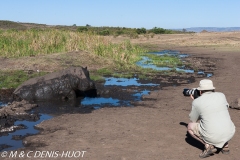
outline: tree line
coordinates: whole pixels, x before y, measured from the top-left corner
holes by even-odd
[[[117,27],[93,27],[89,25],[85,25],[87,26],[78,26],[77,29],[78,32],[93,32],[99,35],[107,36],[109,35],[113,35],[117,36],[127,34],[127,35],[136,34],[138,35],[143,34],[152,34],[150,33],[157,34],[167,34],[182,33],[186,33],[181,31],[172,30],[161,28],[155,27],[151,29],[141,28],[135,28]]]

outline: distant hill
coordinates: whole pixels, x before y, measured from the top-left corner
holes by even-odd
[[[204,31],[213,32],[225,32],[236,31],[240,31],[240,27],[193,27],[189,28],[183,28],[188,32],[200,32]],[[181,31],[184,29],[175,29]]]
[[[0,29],[14,29],[18,30],[35,29],[52,28],[60,29],[63,28],[68,29],[72,29],[72,30],[76,29],[76,26],[72,26],[56,25],[48,25],[44,24],[30,23],[26,23],[10,21],[4,20],[0,20]]]

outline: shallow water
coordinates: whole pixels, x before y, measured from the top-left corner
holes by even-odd
[[[164,71],[168,71],[174,69],[176,69],[178,71],[182,71],[188,73],[194,73],[194,70],[189,69],[185,69],[184,66],[182,67],[170,68],[172,67],[159,67],[152,63],[145,63],[151,61],[151,59],[145,56],[143,56],[141,61],[138,61],[136,64],[141,67],[146,68],[150,68],[154,70]]]
[[[7,104],[8,103],[0,102],[0,108],[6,106]]]
[[[136,86],[156,86],[160,84],[157,84],[149,83],[143,84],[138,82],[139,79],[137,78],[120,78],[108,77],[110,78],[105,78],[105,82],[104,86],[109,86],[113,85],[120,86],[133,86],[131,85]]]
[[[25,136],[29,134],[36,134],[40,131],[36,129],[35,130],[34,126],[44,121],[52,118],[53,117],[45,114],[41,114],[40,118],[39,120],[34,122],[32,121],[16,121],[14,125],[16,126],[22,124],[26,126],[28,128],[24,129],[16,130],[15,132],[11,133],[10,133],[6,136],[1,136],[0,139],[0,144],[3,144],[8,145],[13,147],[6,148],[1,151],[3,151],[14,150],[23,147],[23,145],[22,140],[13,140],[12,137],[17,135],[18,136]]]
[[[147,95],[151,92],[148,90],[144,90],[140,92],[136,92],[136,93],[132,95],[134,96],[136,101],[140,101],[142,96],[145,95]]]
[[[179,52],[181,51],[171,50],[161,50],[163,51],[155,52],[148,52],[151,54],[155,54],[161,56],[165,55],[170,56],[176,56],[180,58],[184,58],[190,56],[187,54],[183,54]]]
[[[167,67],[159,67],[149,62],[151,62],[151,59],[145,56],[142,56],[142,60],[138,61],[136,64],[141,67],[145,68],[149,68],[155,70],[164,71],[168,71],[174,69],[177,71],[181,71],[187,73],[194,73],[195,71],[191,69],[186,69],[185,66],[179,66],[175,68]],[[183,54],[178,51],[172,50],[162,50],[164,51],[154,52],[149,52],[149,54],[153,54],[161,56],[167,55],[168,56],[176,56],[182,59],[189,56],[188,54]],[[198,71],[197,74],[200,75],[205,75],[205,77],[210,77],[214,75],[211,73],[205,73],[202,71]],[[149,63],[146,63],[147,62]]]
[[[131,101],[129,100],[121,100],[116,98],[108,97],[96,97],[94,98],[86,97],[81,101],[81,105],[85,106],[83,107],[89,106],[93,106],[94,109],[98,109],[102,107],[103,106],[131,106]],[[132,86],[138,86],[136,87],[143,86],[158,86],[161,84],[147,83],[144,84],[137,81],[140,79],[136,78],[120,78],[108,77],[104,79],[106,80],[105,81],[104,85],[105,87],[110,86],[118,86],[122,87],[123,92],[125,89],[125,87]],[[131,100],[137,101],[141,100],[142,95],[145,95],[150,93],[150,91],[145,89],[141,90],[136,90],[129,96],[132,96]]]
[[[213,76],[213,73],[206,73],[203,71],[198,71],[198,73],[196,74],[201,75],[206,75],[204,76],[208,78]]]
[[[146,56],[142,56],[142,60],[138,61],[136,64],[141,67],[146,68],[150,68],[154,70],[162,71],[166,71],[170,70],[175,69],[178,71],[182,71],[188,73],[194,73],[194,70],[189,69],[185,69],[184,66],[180,66],[175,68],[167,67],[159,67],[153,64],[154,63],[150,63],[151,61],[151,59]],[[163,55],[171,56],[175,56],[180,58],[184,58],[190,56],[187,54],[182,54],[178,51],[168,50],[163,50],[165,51],[155,52],[149,52],[149,54],[154,54],[160,56],[165,56]],[[146,63],[147,62],[149,63]]]

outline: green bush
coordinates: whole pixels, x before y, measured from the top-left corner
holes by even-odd
[[[121,30],[117,30],[116,33],[116,35],[121,35],[125,33]]]
[[[148,31],[144,28],[137,28],[136,30],[137,34],[146,34],[147,32]]]
[[[84,32],[88,31],[88,28],[83,26],[79,27],[77,29],[78,32]]]
[[[167,31],[165,29],[161,28],[154,27],[154,28],[149,31],[155,34],[163,34]]]
[[[104,31],[100,31],[99,34],[100,35],[106,36],[110,35],[110,34],[109,30],[102,30]]]

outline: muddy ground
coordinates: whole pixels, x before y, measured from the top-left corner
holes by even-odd
[[[104,108],[85,113],[68,113],[57,116],[50,120],[43,122],[37,126],[42,129],[40,134],[27,137],[23,141],[26,147],[18,150],[19,151],[53,151],[60,153],[70,151],[85,151],[84,156],[77,159],[101,160],[99,159],[120,160],[130,160],[134,159],[141,160],[147,159],[151,160],[168,159],[180,159],[184,160],[191,159],[198,159],[199,154],[203,148],[201,144],[187,135],[186,126],[189,121],[188,115],[191,108],[191,99],[182,95],[183,88],[190,88],[197,87],[199,82],[204,77],[196,77],[192,83],[185,83],[177,85],[166,86],[156,91],[152,91],[148,96],[143,96],[143,101],[134,104],[134,107],[120,107]],[[240,97],[239,93],[240,87],[239,82],[240,74],[239,70],[240,66],[240,56],[239,33],[234,34],[230,33],[222,34],[205,33],[202,35],[190,35],[193,37],[175,36],[171,35],[168,37],[157,38],[155,40],[140,39],[139,42],[153,44],[156,49],[169,49],[178,50],[183,53],[187,53],[194,57],[199,57],[214,61],[214,76],[208,79],[212,79],[217,91],[223,92],[226,96],[229,103],[235,105],[234,101]],[[231,155],[216,154],[208,158],[210,160],[238,160],[240,155],[239,141],[240,137],[239,131],[240,125],[240,110],[236,109],[229,109],[230,114],[236,127],[236,134],[230,142]],[[52,159],[50,158],[33,158],[36,159]],[[58,157],[58,159],[72,159],[70,158],[62,158]],[[131,40],[135,43],[136,40]]]

